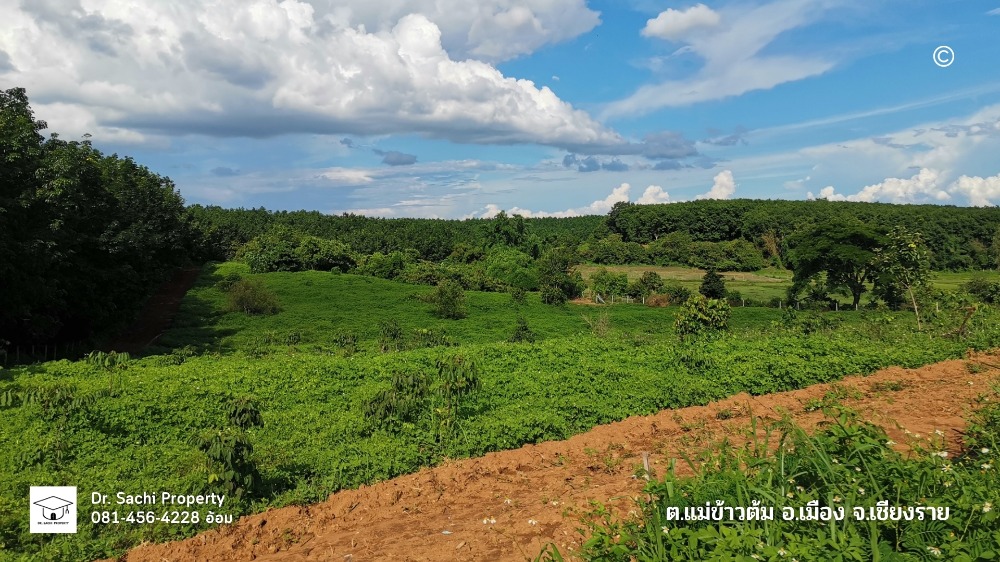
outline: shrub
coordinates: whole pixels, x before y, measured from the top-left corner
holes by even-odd
[[[527,320],[523,317],[519,317],[514,331],[512,335],[508,340],[513,343],[528,342],[535,342],[535,335],[528,325]]]
[[[241,274],[234,272],[230,272],[223,277],[223,279],[216,283],[215,287],[221,291],[227,292],[238,282],[242,279]]]
[[[699,288],[699,293],[710,299],[722,299],[726,298],[726,288],[723,278],[713,269],[709,269],[703,277],[702,282]]]
[[[645,302],[646,306],[655,307],[666,307],[670,305],[672,301],[671,296],[664,294],[654,294],[646,298]]]
[[[976,276],[963,286],[964,290],[971,294],[984,303],[992,304],[996,304],[1000,303],[1000,282],[991,282],[986,277],[980,276]]]
[[[684,303],[692,294],[691,290],[678,284],[672,284],[664,287],[663,292],[665,294],[669,297],[671,303]]]
[[[277,295],[271,291],[259,280],[247,279],[242,279],[233,284],[228,293],[228,310],[234,312],[243,312],[250,315],[268,315],[278,313],[279,305]]]
[[[541,287],[541,299],[544,304],[559,305],[565,304],[568,300],[567,296],[559,287],[552,285],[545,285]]]
[[[521,304],[525,304],[526,302],[527,293],[525,289],[518,287],[512,287],[510,291],[510,295],[512,304],[516,305]]]
[[[460,284],[452,280],[444,280],[438,284],[435,290],[432,294],[432,301],[435,307],[434,311],[436,315],[442,318],[453,319],[457,319],[465,317],[467,313],[465,306],[465,294]]]
[[[683,339],[688,336],[710,331],[719,331],[727,329],[731,311],[727,301],[707,298],[701,295],[693,295],[683,305],[677,317],[675,325],[679,336]]]

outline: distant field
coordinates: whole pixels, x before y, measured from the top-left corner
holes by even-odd
[[[785,299],[787,289],[791,286],[792,272],[784,269],[770,268],[754,272],[720,272],[724,278],[728,289],[738,291],[746,298],[759,302],[767,302],[774,298]],[[654,271],[666,280],[673,281],[694,291],[698,288],[705,270],[680,266],[670,266],[666,267],[645,265],[605,266],[587,264],[576,267],[587,280],[594,272],[604,267],[611,271],[627,273],[630,280],[638,279],[645,271]],[[944,290],[956,290],[973,278],[978,275],[998,275],[990,272],[933,272],[931,281],[934,287]],[[850,302],[850,298],[844,295],[839,301],[846,305]]]

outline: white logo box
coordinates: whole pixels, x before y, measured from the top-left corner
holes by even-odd
[[[30,486],[29,501],[30,522],[29,529],[31,533],[77,533],[77,488],[73,486]]]

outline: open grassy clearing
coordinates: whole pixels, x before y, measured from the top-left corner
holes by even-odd
[[[787,299],[787,290],[792,286],[792,271],[784,269],[768,268],[755,272],[720,272],[724,279],[728,290],[737,291],[746,299],[766,303],[773,299]],[[696,293],[706,270],[680,266],[629,265],[612,265],[606,266],[587,264],[575,268],[588,280],[598,269],[605,268],[613,272],[626,272],[630,281],[639,279],[644,272],[653,271],[660,275],[666,282],[674,282]],[[990,272],[933,272],[930,285],[934,288],[947,291],[955,291],[977,276],[990,276]],[[851,303],[849,296],[841,295],[839,299],[842,305],[847,306]]]

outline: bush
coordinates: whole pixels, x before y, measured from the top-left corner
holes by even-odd
[[[664,294],[653,294],[646,298],[645,302],[646,306],[653,307],[666,307],[670,305],[672,301],[671,296]]]
[[[567,296],[559,287],[551,285],[545,285],[541,287],[541,299],[544,304],[557,305],[565,304],[568,300]]]
[[[519,316],[514,332],[508,341],[513,343],[528,342],[535,342],[535,334],[530,328],[525,318]]]
[[[722,299],[726,298],[726,288],[723,278],[713,269],[709,269],[703,277],[702,282],[699,288],[699,293],[709,299]]]
[[[436,315],[442,318],[453,319],[459,319],[466,316],[465,301],[465,294],[460,284],[452,280],[445,280],[438,284],[435,290],[432,294],[432,302],[435,307],[434,311]]]
[[[672,284],[664,287],[663,292],[666,295],[670,298],[670,303],[684,303],[692,294],[691,290],[678,284]]]
[[[675,325],[679,336],[683,339],[689,336],[705,332],[712,332],[726,330],[728,326],[731,310],[727,302],[719,299],[710,299],[700,295],[693,295],[683,305],[677,317]]]
[[[227,292],[238,282],[242,279],[241,274],[234,272],[230,272],[224,276],[224,278],[215,284],[215,287],[221,291]]]
[[[250,315],[270,315],[279,312],[279,304],[277,295],[268,289],[261,281],[252,279],[241,279],[232,285],[228,294],[228,310],[232,312],[243,312]]]
[[[986,277],[980,276],[976,276],[964,285],[963,289],[984,303],[992,304],[996,304],[1000,303],[1000,282],[991,282]]]

